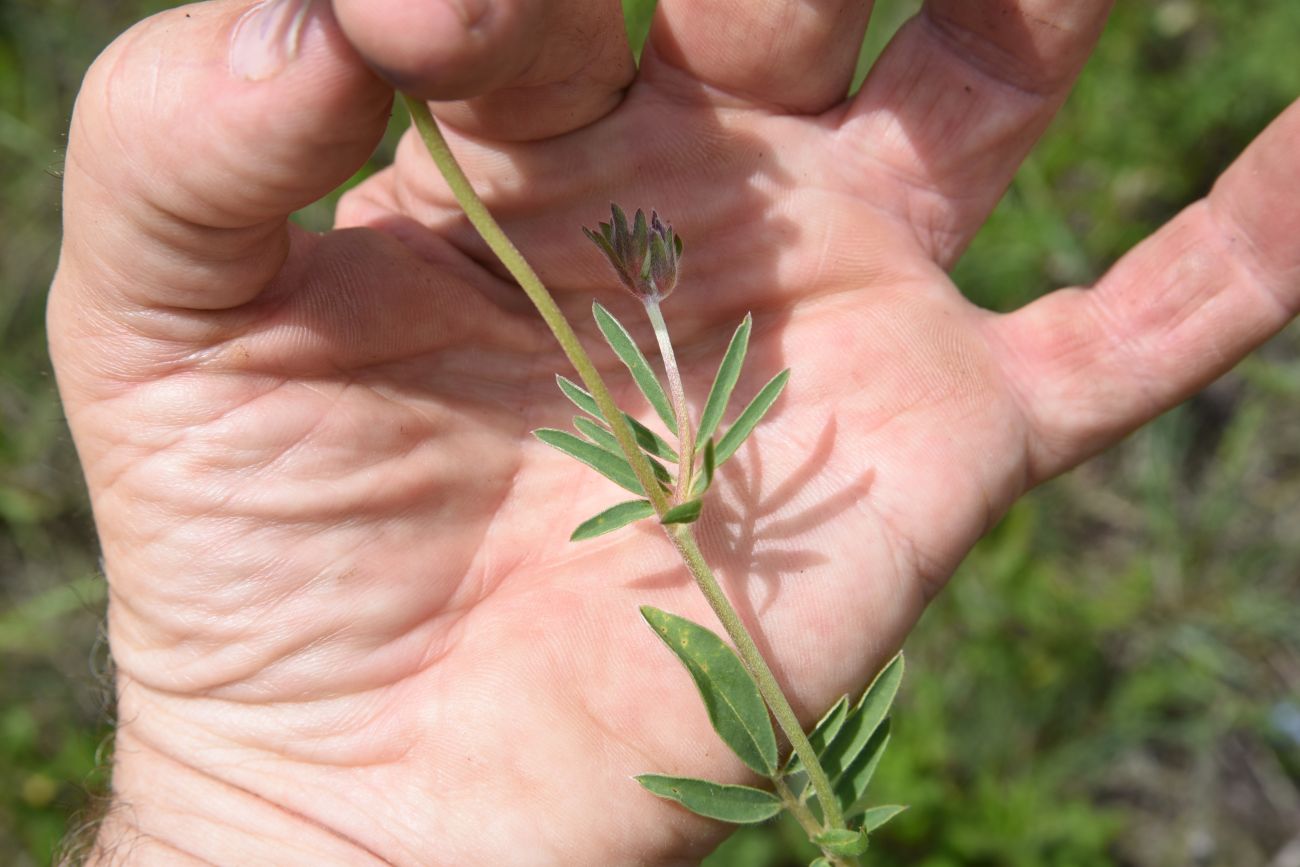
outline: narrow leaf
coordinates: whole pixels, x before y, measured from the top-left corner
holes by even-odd
[[[859,719],[860,730],[858,736],[864,731],[869,735],[883,722],[889,711],[897,694],[904,674],[905,666],[903,655],[899,653],[880,672],[865,692],[855,709],[855,714]]]
[[[654,506],[648,500],[633,500],[618,504],[585,521],[576,528],[571,536],[570,541],[580,541],[592,538],[614,531],[638,520],[650,517],[654,514]]]
[[[868,846],[868,840],[867,833],[862,830],[836,829],[828,829],[817,834],[812,838],[813,842],[825,851],[835,855],[852,857],[866,853]]]
[[[834,785],[835,795],[839,800],[846,815],[851,815],[861,811],[865,806],[862,802],[863,797],[889,742],[890,723],[887,719],[876,731],[862,751]]]
[[[663,422],[674,435],[678,433],[674,414],[667,396],[645,357],[624,327],[597,301],[592,307],[598,326],[611,347],[631,373],[637,385]]]
[[[687,668],[699,690],[711,722],[721,738],[752,770],[771,778],[777,771],[777,745],[770,718],[756,685],[735,652],[713,632],[687,620],[649,606],[639,609],[647,622]]]
[[[789,369],[781,372],[764,386],[718,442],[716,463],[720,465],[731,457],[753,430],[782,392],[789,378]]]
[[[629,424],[639,445],[649,454],[660,459],[674,463],[680,461],[677,452],[661,437],[634,419],[625,414],[625,418]]]
[[[592,395],[580,386],[562,375],[556,375],[557,384],[564,395],[581,410],[598,419],[605,419],[597,403]]]
[[[639,445],[648,453],[661,459],[676,463],[679,459],[676,452],[664,439],[628,414],[624,413],[624,418],[632,429]],[[606,421],[593,396],[580,386],[561,375],[556,375],[557,382],[564,395],[580,409],[600,421]]]
[[[702,500],[694,499],[669,509],[661,518],[661,524],[686,524],[695,522],[700,516],[702,509]]]
[[[845,694],[833,705],[816,725],[809,735],[809,741],[816,755],[821,756],[827,746],[834,738],[841,728],[849,712],[849,697]],[[792,753],[786,765],[785,774],[793,774],[802,770],[802,764],[797,755]]]
[[[900,653],[877,676],[847,717],[844,724],[821,756],[824,768],[833,781],[854,762],[884,719],[897,693],[904,671],[903,657]]]
[[[589,418],[580,416],[573,419],[574,428],[593,443],[615,454],[621,454],[621,447],[613,433],[602,425]]]
[[[612,454],[604,449],[565,431],[553,429],[538,429],[533,434],[541,441],[567,454],[592,468],[632,493],[644,496],[645,493],[631,468],[623,458]]]
[[[739,824],[759,823],[776,815],[784,808],[781,801],[771,793],[751,787],[720,784],[704,780],[648,774],[635,777],[642,786],[657,796],[675,801],[701,816]]]
[[[864,811],[862,818],[862,828],[870,834],[907,809],[904,805],[887,805],[870,808]]]
[[[694,480],[692,493],[694,497],[700,497],[712,486],[716,468],[716,447],[713,439],[709,439],[704,446],[702,460],[702,474]]]
[[[576,428],[596,445],[602,448],[622,462],[627,463],[626,458],[619,443],[611,431],[600,424],[585,417],[575,417],[573,421]],[[673,478],[666,468],[653,459],[647,459],[656,477],[663,483],[671,487],[673,483]]]
[[[699,441],[707,440],[712,436],[721,420],[740,374],[747,350],[752,323],[752,317],[747,313],[744,319],[733,335],[716,375],[703,411],[697,435]]]

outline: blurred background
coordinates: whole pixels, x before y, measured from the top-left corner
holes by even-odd
[[[1300,329],[1294,326],[1207,391],[1077,471],[1029,495],[979,546],[908,643],[909,673],[896,707],[893,742],[873,785],[879,802],[912,806],[873,840],[872,865],[1078,865],[1300,867]],[[79,77],[98,51],[133,20],[169,4],[152,0],[0,0],[0,865],[43,865],[89,819],[106,783],[111,709],[101,628],[105,592],[83,486],[54,390],[43,335],[43,299],[57,259],[61,154]],[[1060,284],[1091,282],[1126,249],[1209,188],[1217,174],[1300,90],[1300,4],[1293,0],[1130,0],[1120,5],[1076,92],[954,274],[959,284],[983,306],[1008,310]],[[740,832],[709,860],[709,867],[784,867],[809,861],[798,831],[776,825]],[[915,4],[913,0],[880,0],[863,53],[863,70]],[[651,2],[623,0],[634,40],[644,33]],[[298,215],[313,228],[328,226],[332,201]],[[360,177],[387,161],[396,130]]]

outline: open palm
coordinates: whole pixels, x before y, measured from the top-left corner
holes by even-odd
[[[352,174],[383,130],[391,94],[361,58],[407,89],[441,101],[435,105],[481,194],[566,308],[626,409],[649,419],[634,387],[599,339],[587,310],[594,295],[631,325],[637,311],[579,229],[604,217],[610,201],[659,210],[687,241],[681,286],[665,306],[691,394],[700,401],[735,324],[749,310],[756,318],[743,399],[784,366],[795,371],[783,398],[710,492],[700,540],[805,720],[864,681],[892,653],[975,540],[1029,487],[1066,469],[1205,384],[1290,320],[1300,303],[1300,108],[1281,117],[1215,188],[1088,290],[1062,290],[1009,317],[975,309],[945,276],[1058,106],[1102,27],[1108,3],[934,0],[902,31],[855,99],[842,102],[869,4],[664,1],[638,74],[614,2],[435,4],[389,2],[273,3],[236,25],[247,4],[217,0],[153,18],[114,43],[86,80],[68,151],[66,245],[51,301],[51,337],[62,390],[91,489],[111,587],[110,624],[120,703],[114,813],[102,837],[169,864],[186,855],[211,863],[663,864],[701,856],[721,831],[640,791],[629,776],[644,771],[744,780],[744,769],[710,732],[689,680],[636,615],[643,602],[709,623],[707,608],[663,535],[644,524],[580,545],[566,541],[575,524],[625,496],[613,485],[532,439],[532,428],[565,425],[573,411],[553,383],[568,367],[540,321],[470,230],[416,139],[404,139],[395,164],[345,197],[335,231],[319,236],[285,227],[284,216]]]

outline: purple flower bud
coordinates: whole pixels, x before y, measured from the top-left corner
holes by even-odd
[[[648,223],[644,211],[638,209],[630,226],[625,213],[616,205],[611,205],[612,219],[610,223],[600,223],[600,232],[595,232],[584,227],[583,231],[601,250],[617,274],[620,280],[631,292],[644,300],[662,300],[672,292],[677,282],[677,269],[682,249],[682,242],[673,232],[672,228],[661,221],[657,213],[653,211]]]

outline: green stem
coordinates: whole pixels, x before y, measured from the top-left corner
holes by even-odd
[[[685,502],[690,496],[694,466],[694,430],[679,370],[667,328],[658,301],[654,299],[646,299],[645,306],[657,340],[672,394],[679,436],[679,469],[675,499],[677,503]]]
[[[403,99],[430,154],[471,223],[523,289],[538,310],[599,407],[659,516],[671,508],[632,432],[599,373],[561,311],[533,269],[501,229],[474,190],[450,150],[425,102],[403,93]],[[828,828],[845,828],[843,816],[826,775],[793,710],[753,640],[704,559],[688,525],[673,525],[664,527],[757,684],[763,698],[803,764],[819,800]]]
[[[781,777],[774,781],[775,792],[785,806],[811,840],[815,839],[822,829],[816,817],[807,806],[804,800],[795,794]],[[860,867],[859,862],[855,859],[823,851],[823,855],[836,867]]]
[[[671,505],[627,423],[595,366],[585,352],[566,318],[536,273],[493,218],[458,164],[429,109],[423,100],[403,94],[403,98],[414,123],[435,163],[444,177],[457,201],[474,227],[522,288],[554,335],[585,386],[592,395],[624,452],[637,478],[659,515],[663,515]]]
[[[704,595],[754,678],[764,700],[804,766],[822,809],[828,828],[845,828],[844,819],[831,785],[810,742],[770,668],[704,558],[689,527],[685,525],[675,525],[669,534]]]
[[[785,807],[805,831],[812,840],[822,829],[816,817],[803,801],[789,787],[783,778],[778,777],[775,781],[775,792],[782,801]]]

